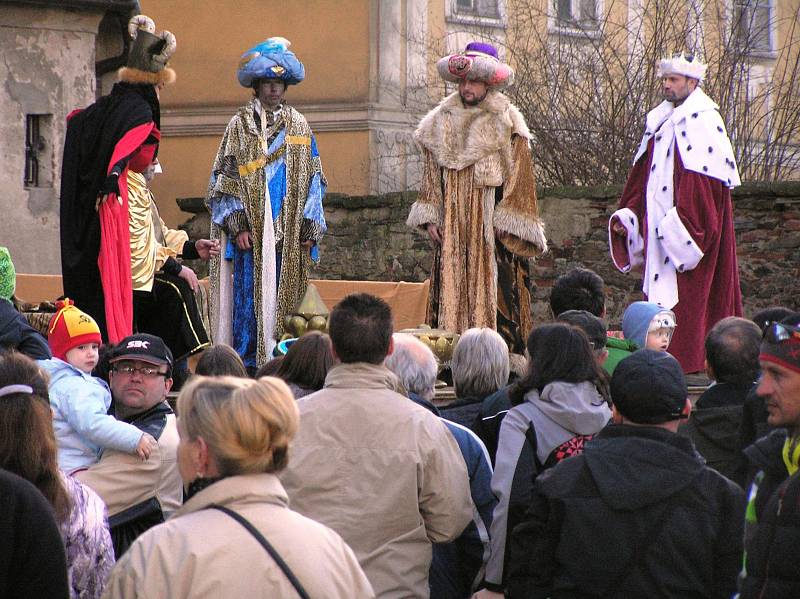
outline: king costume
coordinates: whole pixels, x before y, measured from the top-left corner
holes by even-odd
[[[314,136],[303,115],[284,103],[273,112],[263,107],[257,97],[248,103],[239,109],[228,125],[214,162],[206,202],[211,215],[211,238],[221,240],[222,255],[210,263],[212,340],[232,345],[242,357],[247,368],[256,368],[270,358],[276,342],[283,334],[286,318],[306,292],[309,262],[319,260],[318,244],[326,230],[322,201],[327,186]],[[237,76],[242,87],[256,87],[261,79],[277,79],[289,86],[301,82],[305,75],[303,65],[288,48],[290,43],[282,38],[271,38],[243,54]],[[252,249],[242,250],[235,243],[237,235],[245,230],[251,233]],[[305,241],[315,242],[309,251],[300,246]]]
[[[704,339],[715,323],[728,316],[742,316],[742,304],[736,252],[731,189],[741,183],[732,147],[716,104],[698,86],[679,106],[665,100],[647,115],[645,131],[617,209],[609,221],[609,242],[613,263],[622,273],[644,268],[642,289],[647,300],[674,311],[677,324],[669,349],[687,373],[704,370]],[[683,54],[659,62],[659,76],[679,74],[702,81],[707,67],[695,58],[687,59]],[[625,236],[614,233],[611,226],[617,221],[625,227]]]
[[[151,163],[157,153],[160,136],[160,109],[156,87],[174,81],[175,73],[165,65],[176,49],[175,37],[167,31],[156,34],[153,20],[138,14],[129,21],[129,32],[133,41],[126,66],[119,71],[119,81],[111,92],[86,109],[73,111],[68,117],[62,166],[60,216],[61,256],[64,294],[74,299],[76,305],[96,319],[104,341],[115,343],[132,333],[133,314],[128,223],[128,199],[127,174],[129,170],[141,172]]]
[[[464,79],[483,81],[489,86],[485,98],[476,106],[464,105],[458,92],[451,94],[423,118],[414,136],[423,153],[423,179],[418,199],[412,206],[406,224],[425,230],[430,223],[436,225],[442,233],[442,244],[435,245],[428,316],[431,325],[454,332],[461,332],[472,327],[488,327],[499,331],[513,352],[521,354],[532,326],[529,283],[529,259],[547,250],[544,227],[538,215],[534,173],[530,148],[531,135],[520,111],[498,90],[512,83],[514,74],[510,67],[498,60],[496,49],[487,43],[471,42],[463,52],[442,58],[437,63],[437,71],[446,81],[457,83]],[[505,235],[497,239],[495,231]]]

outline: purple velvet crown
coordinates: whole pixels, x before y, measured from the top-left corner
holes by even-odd
[[[467,44],[464,53],[475,52],[480,52],[491,56],[497,59],[498,55],[496,48],[490,44],[476,41],[474,41]]]

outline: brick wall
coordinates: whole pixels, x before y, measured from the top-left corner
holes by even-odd
[[[334,279],[419,281],[427,278],[431,261],[427,237],[405,227],[405,219],[415,194],[396,194],[356,197],[330,194],[325,202],[329,232],[321,243],[322,260],[311,273],[314,278]],[[610,325],[617,326],[626,304],[641,298],[640,282],[637,276],[622,275],[614,268],[608,256],[606,224],[609,216],[615,209],[620,187],[610,186],[589,188],[557,188],[540,190],[540,212],[546,224],[551,251],[535,261],[532,268],[534,283],[532,308],[536,321],[550,319],[548,303],[549,291],[556,277],[576,266],[591,268],[603,277],[607,286],[607,307]],[[800,311],[800,294],[797,289],[800,278],[800,181],[769,184],[748,184],[734,190],[734,212],[742,291],[747,317],[764,307],[782,305]],[[201,213],[186,225],[193,236],[207,230],[207,216]]]

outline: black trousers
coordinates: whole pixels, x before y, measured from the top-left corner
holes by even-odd
[[[134,332],[147,333],[161,337],[172,352],[175,363],[201,350],[209,345],[209,339],[198,310],[194,294],[186,281],[177,276],[157,272],[151,292],[133,291]]]

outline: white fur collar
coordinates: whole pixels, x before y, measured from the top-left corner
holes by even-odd
[[[464,107],[457,92],[447,97],[423,118],[415,133],[415,140],[433,154],[438,164],[446,168],[460,170],[491,154],[498,152],[509,153],[512,133],[530,140],[531,135],[521,113],[504,94],[496,91],[489,91],[483,102],[473,107]]]
[[[736,167],[734,152],[727,134],[724,123],[718,111],[718,105],[704,93],[701,88],[696,88],[680,106],[674,107],[672,103],[664,101],[648,113],[646,121],[646,129],[634,159],[635,164],[647,150],[648,143],[654,135],[658,142],[665,134],[669,137],[662,142],[672,148],[673,142],[686,169],[718,179],[731,189],[741,184],[740,176]]]

